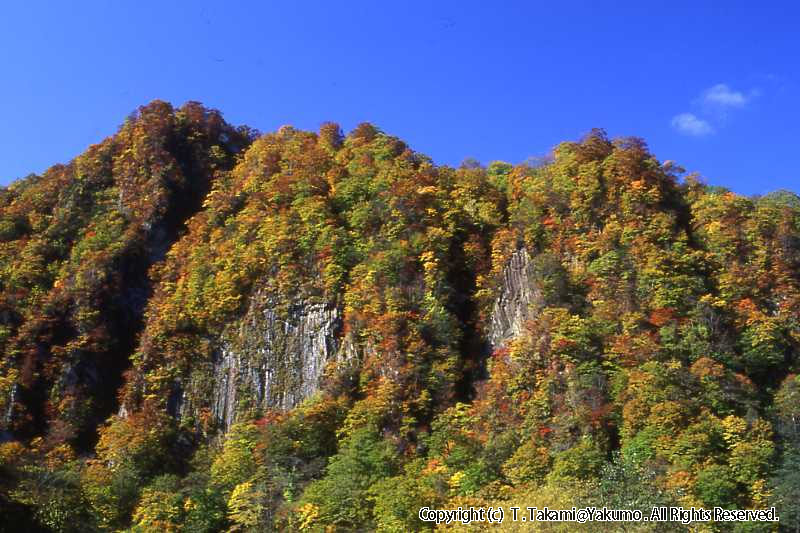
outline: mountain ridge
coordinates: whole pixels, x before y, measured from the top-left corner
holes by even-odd
[[[636,485],[637,505],[778,506],[788,522],[800,517],[790,498],[798,484],[790,469],[800,452],[793,416],[800,411],[797,372],[800,343],[800,200],[790,192],[749,199],[699,182],[671,162],[659,163],[640,138],[609,140],[601,130],[554,148],[552,160],[540,165],[441,166],[367,123],[345,136],[336,124],[324,123],[317,134],[286,127],[268,135],[226,124],[219,113],[191,102],[178,109],[157,100],[139,110],[112,136],[69,163],[3,188],[0,209],[0,286],[3,358],[0,362],[1,467],[9,476],[0,488],[2,509],[31,509],[30,527],[67,531],[78,523],[86,530],[363,529],[423,529],[418,507],[544,501],[569,508],[576,502],[633,505],[608,480],[624,479]]]

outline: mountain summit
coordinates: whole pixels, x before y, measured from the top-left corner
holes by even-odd
[[[603,506],[647,510],[655,506],[777,508],[782,525],[800,524],[800,429],[800,198],[788,191],[751,199],[702,183],[672,162],[660,163],[639,138],[610,140],[598,129],[578,142],[564,142],[542,163],[441,166],[368,123],[345,135],[331,122],[315,133],[284,127],[269,135],[227,124],[219,113],[191,102],[178,109],[157,100],[139,109],[109,138],[68,163],[10,184],[0,195],[0,531],[110,531],[421,530],[433,525],[420,520],[419,508]],[[679,531],[680,523],[640,524],[644,531]],[[772,523],[751,523],[752,531],[771,531]]]

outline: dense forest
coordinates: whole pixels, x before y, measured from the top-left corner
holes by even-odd
[[[637,137],[611,140],[600,130],[557,146],[546,158],[521,164],[464,162],[458,169],[440,165],[368,123],[345,135],[331,122],[310,133],[287,126],[268,134],[227,124],[219,113],[192,102],[178,109],[157,100],[133,113],[116,133],[71,161],[0,188],[0,531],[128,532],[305,531],[417,531],[435,527],[419,519],[419,508],[603,506],[646,510],[659,506],[777,510],[781,522],[693,523],[690,531],[796,531],[800,517],[800,197],[787,190],[749,198],[703,182],[671,161],[660,162]],[[635,531],[689,531],[680,523],[523,524],[506,521],[502,524],[442,525],[444,530]]]

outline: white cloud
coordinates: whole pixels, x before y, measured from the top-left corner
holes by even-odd
[[[738,108],[744,107],[750,99],[750,97],[741,92],[732,90],[728,85],[721,83],[706,90],[702,96],[702,102],[707,105],[716,106],[727,108],[729,107]]]
[[[714,133],[714,130],[708,122],[699,118],[691,113],[681,113],[672,118],[671,123],[672,127],[681,133],[693,136],[704,136]]]
[[[748,92],[744,92],[732,89],[727,83],[719,83],[701,92],[691,103],[694,113],[686,112],[678,114],[671,119],[671,125],[677,131],[688,136],[700,137],[715,134],[716,130],[724,127],[733,112],[747,107],[753,99],[758,98],[762,92],[758,89],[753,89]]]

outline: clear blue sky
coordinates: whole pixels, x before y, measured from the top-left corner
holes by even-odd
[[[221,110],[228,121],[270,131],[284,124],[314,130],[325,120],[338,121],[346,132],[361,121],[370,121],[441,163],[456,165],[467,157],[515,162],[546,153],[559,141],[576,139],[594,127],[604,128],[613,136],[642,136],[661,160],[671,159],[709,181],[748,195],[784,188],[800,192],[800,9],[797,2],[672,2],[463,2],[172,2],[37,2],[9,0],[0,17],[0,184],[67,160],[114,132],[134,108],[157,97],[178,105],[192,99]]]

